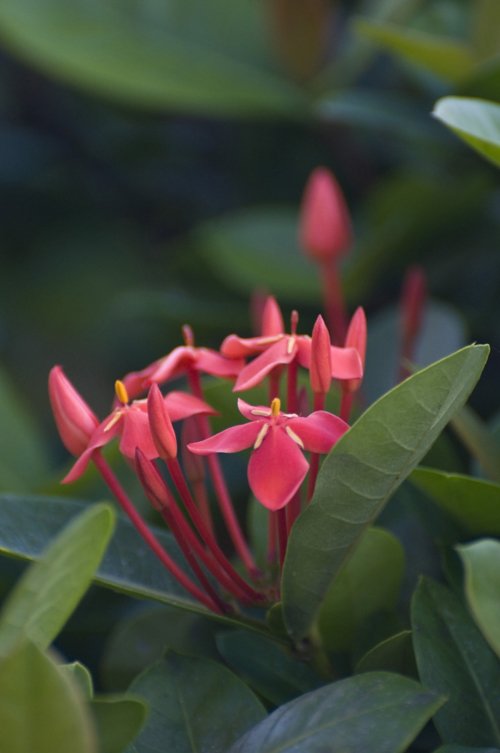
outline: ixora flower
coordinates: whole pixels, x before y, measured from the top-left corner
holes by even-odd
[[[52,368],[49,375],[49,396],[58,431],[65,447],[71,454],[78,456],[86,449],[91,437],[98,425],[98,420],[94,413],[65,375],[61,366],[57,365]]]
[[[248,467],[248,480],[255,497],[267,508],[273,511],[283,508],[298,490],[307,473],[309,465],[301,451],[306,450],[316,453],[327,453],[349,427],[343,420],[325,411],[317,411],[305,417],[281,412],[280,398],[274,398],[270,406],[253,406],[240,399],[238,405],[240,413],[251,422],[229,428],[204,440],[188,444],[188,449],[195,454],[207,455],[218,452],[231,453],[253,447]]]
[[[115,385],[116,396],[119,404],[95,429],[84,449],[70,471],[63,480],[63,484],[73,482],[83,474],[91,458],[93,452],[109,443],[115,437],[120,436],[120,451],[123,455],[131,460],[135,458],[136,447],[139,447],[146,458],[151,459],[158,458],[159,454],[151,434],[148,416],[147,400],[137,400],[130,402],[126,387],[118,379]],[[168,413],[171,421],[181,420],[200,413],[211,413],[215,412],[208,404],[196,397],[185,393],[172,391],[163,398],[164,407]]]
[[[250,389],[258,384],[277,366],[290,364],[295,358],[302,367],[309,368],[311,363],[311,336],[296,334],[298,319],[297,311],[292,313],[291,334],[284,333],[283,319],[276,312],[277,304],[271,296],[267,303],[263,319],[263,333],[262,337],[241,338],[234,334],[228,336],[222,343],[221,353],[230,358],[241,358],[254,353],[260,354],[240,371],[234,387],[235,392]],[[331,361],[332,377],[340,379],[360,379],[364,373],[357,349],[331,346]],[[271,320],[271,310],[274,332],[270,333],[270,328],[266,326],[266,321]]]

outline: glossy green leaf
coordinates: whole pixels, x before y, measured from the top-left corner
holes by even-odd
[[[474,57],[470,49],[462,43],[449,38],[433,36],[416,30],[404,28],[393,24],[375,22],[364,19],[358,19],[354,26],[356,32],[364,38],[368,39],[390,52],[405,60],[418,65],[438,76],[452,82],[458,82],[465,78],[471,71],[474,65]]]
[[[450,97],[441,98],[436,104],[432,114],[449,128],[470,146],[495,165],[500,166],[500,104],[484,100],[464,97]]]
[[[357,673],[373,671],[387,671],[396,672],[403,675],[408,674],[417,675],[415,660],[412,644],[412,634],[410,630],[404,630],[380,642],[366,653],[356,664],[355,671]]]
[[[322,638],[322,644],[328,652],[351,650],[355,644],[362,626],[368,622],[371,616],[394,609],[399,593],[404,570],[405,561],[403,548],[393,534],[380,528],[369,528],[364,534],[352,556],[345,564],[327,593],[320,612],[318,625]]]
[[[214,632],[218,627],[212,622],[198,615],[165,606],[157,606],[133,614],[119,623],[107,642],[104,656],[101,662],[101,674],[107,687],[114,689],[126,689],[134,678],[148,666],[162,657],[167,649],[196,656],[217,658],[218,654],[215,645]]]
[[[261,7],[255,3],[233,3],[228,0],[213,0],[210,5],[189,0],[171,0],[138,4],[131,0],[123,0],[119,3],[104,3],[94,0],[4,0],[0,6],[0,31],[4,45],[51,75],[126,103],[149,108],[173,108],[210,114],[240,114],[298,113],[306,105],[303,96],[278,70],[271,61],[270,41]]]
[[[137,739],[130,747],[127,753],[156,753],[160,751],[171,751],[177,753],[212,753],[216,751],[226,751],[230,744],[265,716],[265,710],[251,690],[224,666],[210,660],[190,657],[169,653],[166,659],[148,668],[131,686],[131,691],[147,700],[150,706],[150,714],[145,727]]]
[[[345,753],[367,753],[402,753],[443,701],[438,696],[424,689],[414,681],[387,673],[368,673],[330,684],[292,701],[278,709],[230,748],[229,753],[297,753],[301,751],[309,753]]]
[[[261,635],[240,630],[221,633],[217,639],[217,645],[223,658],[232,669],[261,696],[275,705],[280,705],[322,684],[320,679],[311,666],[300,660],[287,648]]]
[[[297,217],[296,211],[272,209],[242,210],[219,220],[214,220],[199,227],[195,232],[194,239],[206,262],[226,285],[248,295],[257,288],[266,290],[272,288],[273,292],[281,301],[317,303],[320,297],[320,286],[316,266],[306,258],[299,248]]]
[[[500,663],[491,650],[460,600],[444,586],[429,580],[423,579],[416,590],[412,604],[412,623],[415,653],[421,679],[425,686],[448,697],[448,701],[436,714],[434,722],[444,742],[481,746],[500,745]]]
[[[53,660],[32,643],[25,640],[16,646],[13,651],[0,660],[0,749],[6,753],[82,753],[98,753],[94,731],[89,713],[83,702],[77,686],[68,675],[61,673]]]
[[[114,528],[114,511],[109,505],[99,504],[83,512],[62,531],[37,562],[28,569],[9,596],[0,614],[0,653],[6,653],[15,641],[25,636],[42,648],[49,646],[60,631],[90,585],[108,544]]]
[[[465,570],[465,590],[468,603],[475,620],[485,637],[498,656],[500,657],[500,542],[490,539],[484,539],[458,548]]]
[[[437,749],[434,753],[500,753],[500,749],[491,747],[483,748],[464,746],[451,744],[449,745],[444,745]]]
[[[470,452],[478,462],[488,477],[494,481],[500,483],[500,443],[497,436],[483,420],[468,406],[464,406],[452,419],[451,426]]]
[[[298,640],[307,635],[316,618],[326,594],[341,568],[357,546],[365,529],[373,522],[392,494],[420,461],[456,410],[462,406],[478,380],[490,350],[487,346],[469,346],[415,374],[372,405],[340,440],[323,462],[312,502],[295,524],[290,537],[284,569],[282,591],[285,620],[291,635]]]
[[[94,579],[96,583],[131,596],[149,599],[199,613],[217,620],[234,624],[234,620],[215,615],[192,598],[165,569],[149,549],[128,520],[118,515],[114,535]],[[66,523],[88,506],[88,504],[66,498],[30,497],[3,494],[0,498],[0,553],[29,560],[38,558],[46,545]],[[171,556],[181,564],[183,560],[176,544],[169,532],[153,528],[154,533]]]
[[[412,473],[411,480],[416,486],[430,496],[434,502],[457,522],[460,528],[468,536],[486,535],[500,535],[500,485],[495,484],[471,477],[457,474],[450,474],[427,468],[418,468]]]
[[[138,697],[126,696],[106,696],[93,699],[90,707],[96,728],[99,744],[99,753],[123,753],[128,745],[135,739],[143,726],[147,717],[147,704]]]

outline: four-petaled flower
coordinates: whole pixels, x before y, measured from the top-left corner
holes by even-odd
[[[327,453],[349,427],[345,422],[338,417],[325,411],[317,411],[305,417],[281,412],[280,399],[274,398],[270,406],[253,406],[240,399],[238,405],[240,413],[251,422],[229,428],[204,440],[188,444],[188,449],[195,454],[207,455],[215,452],[231,453],[253,447],[248,467],[248,478],[250,487],[256,498],[267,508],[274,511],[284,507],[298,490],[307,473],[309,465],[301,451],[306,450],[315,453]]]

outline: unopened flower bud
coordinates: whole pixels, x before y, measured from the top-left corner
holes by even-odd
[[[157,384],[153,384],[150,389],[148,396],[148,410],[149,424],[152,438],[159,455],[165,461],[175,458],[177,455],[177,441],[174,429],[162,394]]]
[[[67,450],[73,455],[78,456],[84,452],[94,431],[98,425],[98,420],[94,413],[65,375],[60,366],[54,366],[51,370],[49,376],[49,396],[56,424],[62,441]]]
[[[345,342],[345,347],[349,347],[354,348],[358,353],[364,371],[366,356],[367,332],[367,323],[363,307],[358,307],[350,321]],[[358,390],[363,378],[347,380],[342,383],[343,389],[349,392],[354,392]]]
[[[303,197],[301,211],[299,233],[300,242],[305,252],[314,260],[322,263],[337,259],[346,254],[352,242],[352,228],[348,209],[342,192],[332,173],[324,167],[318,167],[312,172],[306,185]]]
[[[148,459],[138,446],[135,452],[135,464],[137,475],[146,495],[154,508],[159,511],[167,507],[169,502],[167,489],[160,474],[152,461]]]
[[[316,394],[327,394],[330,388],[332,376],[331,351],[331,344],[329,332],[322,317],[318,316],[315,323],[312,334],[311,351],[310,376],[310,380],[312,391]]]

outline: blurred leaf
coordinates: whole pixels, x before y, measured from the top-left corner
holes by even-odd
[[[500,745],[500,663],[484,640],[459,599],[444,586],[423,578],[415,593],[412,605],[412,622],[415,653],[420,676],[426,687],[448,697],[448,701],[438,712],[434,718],[434,722],[444,742],[456,743],[466,745]]]
[[[498,94],[500,82],[500,50],[497,55],[484,61],[475,67],[471,74],[461,85],[457,90],[457,94],[470,97],[494,100],[498,99]]]
[[[150,599],[201,614],[219,621],[234,624],[234,619],[213,614],[191,597],[166,570],[142,540],[130,522],[118,515],[116,529],[94,581],[101,585],[137,598]],[[61,527],[89,505],[68,498],[26,497],[11,495],[0,495],[0,553],[29,560],[38,558],[47,542],[56,534]],[[169,554],[182,566],[184,562],[176,544],[169,532],[151,527],[157,538]]]
[[[54,661],[33,644],[25,640],[16,646],[12,652],[0,660],[0,747],[3,753],[84,753],[97,753],[97,748],[89,714],[80,697],[76,684],[72,682],[70,677],[60,672]]]
[[[482,748],[465,746],[451,744],[439,747],[434,753],[500,753],[500,749],[490,747],[486,748]]]
[[[307,104],[301,92],[279,73],[271,60],[270,43],[265,25],[265,18],[259,3],[249,2],[232,3],[228,0],[214,0],[209,4],[188,0],[140,3],[129,0],[113,3],[93,0],[4,0],[0,7],[0,31],[5,45],[18,55],[52,75],[115,100],[141,107],[176,109],[207,114],[299,114]]]
[[[412,634],[410,630],[404,630],[382,641],[368,651],[357,663],[355,667],[355,673],[359,673],[373,671],[389,671],[398,673],[403,675],[410,674],[417,676],[415,660],[412,644]]]
[[[106,696],[93,699],[91,707],[99,741],[99,753],[123,753],[127,745],[134,740],[142,728],[147,717],[147,706],[143,700],[129,696]]]
[[[464,406],[452,419],[451,426],[467,448],[479,463],[484,471],[493,481],[500,482],[500,443],[496,435],[469,406]]]
[[[28,491],[43,478],[49,467],[48,458],[42,438],[39,433],[35,420],[14,385],[3,370],[0,370],[0,414],[2,418],[2,430],[0,434],[0,489],[11,491]]]
[[[318,623],[324,648],[330,652],[353,649],[361,627],[369,621],[370,616],[394,609],[399,594],[405,565],[403,548],[397,539],[388,531],[378,528],[368,528],[364,534],[350,559],[345,563],[326,595],[322,605]]]
[[[484,157],[494,164],[500,167],[500,105],[495,103],[484,100],[462,97],[446,97],[437,101],[432,114],[452,130],[461,138]]]
[[[297,639],[305,637],[313,624],[326,594],[341,568],[358,544],[365,529],[373,522],[388,500],[425,454],[456,410],[464,403],[479,378],[489,352],[488,346],[469,346],[415,374],[372,405],[337,443],[324,461],[319,474],[313,500],[297,521],[291,533],[284,567],[282,591],[284,615],[290,634]]]
[[[292,654],[290,650],[272,640],[260,635],[241,630],[221,633],[217,639],[217,645],[223,658],[232,669],[261,696],[276,706],[280,705],[322,684],[320,679],[311,666],[302,661]]]
[[[93,698],[93,682],[92,677],[88,669],[84,665],[77,661],[67,664],[59,665],[59,669],[61,673],[65,673],[72,678],[72,681],[79,687],[83,697],[89,700]]]
[[[227,753],[291,753],[297,751],[312,753],[345,753],[367,753],[399,753],[407,747],[443,701],[412,680],[387,673],[368,673],[333,683],[298,698],[281,707],[234,744]]]
[[[125,689],[134,678],[148,666],[161,658],[168,649],[191,655],[215,658],[218,656],[213,635],[214,624],[198,616],[169,607],[154,607],[133,615],[120,623],[109,638],[101,664],[101,671],[107,686],[116,689]]]
[[[460,528],[467,536],[490,535],[500,535],[500,485],[488,482],[464,475],[443,473],[437,470],[426,468],[416,468],[409,479],[424,492],[459,524]]]
[[[48,647],[61,630],[88,588],[103,556],[114,528],[114,512],[110,506],[101,504],[84,511],[62,531],[37,562],[30,567],[16,585],[4,604],[0,617],[0,654],[6,653],[16,641],[25,636],[42,648]],[[24,527],[29,521],[24,520]]]
[[[500,658],[500,542],[490,539],[484,539],[458,548],[465,570],[465,590],[468,603],[477,624],[490,645]]]
[[[477,0],[474,4],[474,33],[473,37],[474,47],[477,56],[481,58],[486,58],[500,52],[500,5],[497,0]]]
[[[466,45],[446,37],[433,36],[429,34],[387,23],[380,23],[359,18],[354,23],[354,28],[357,34],[376,43],[386,50],[412,63],[419,65],[437,76],[452,82],[458,82],[464,79],[474,67],[474,57],[471,51]]]
[[[233,741],[265,716],[265,710],[250,689],[225,667],[211,660],[178,655],[171,653],[164,660],[148,668],[131,686],[131,691],[145,698],[150,703],[150,715],[145,727],[135,742],[130,747],[126,753],[155,753],[159,751],[182,753],[212,753],[216,751],[226,751]]]
[[[316,303],[320,297],[320,286],[315,266],[305,258],[298,245],[298,222],[296,210],[274,209],[247,209],[217,220],[213,220],[201,226],[195,231],[194,240],[205,260],[226,285],[247,295],[258,289],[273,292],[279,299],[296,304],[303,302]]]

